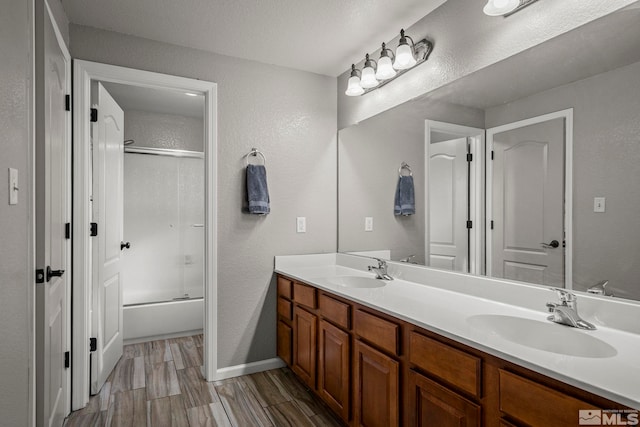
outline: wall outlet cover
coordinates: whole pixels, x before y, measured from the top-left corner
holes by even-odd
[[[298,233],[305,233],[306,231],[306,217],[297,217],[296,220],[296,229]]]

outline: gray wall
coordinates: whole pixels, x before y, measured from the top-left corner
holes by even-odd
[[[31,341],[34,337],[33,298],[34,253],[31,240],[33,235],[33,183],[31,177],[33,170],[33,108],[31,98],[33,94],[32,32],[33,6],[31,2],[22,0],[6,0],[3,4],[0,20],[0,43],[2,55],[0,62],[0,145],[2,152],[0,159],[0,339],[1,346],[0,355],[0,422],[4,426],[26,427],[31,422],[29,386],[34,374],[30,370],[33,366]],[[8,168],[17,168],[19,172],[19,205],[8,206]]]
[[[218,290],[219,368],[276,357],[276,337],[275,290],[272,272],[274,255],[331,252],[336,251],[336,186],[336,79],[153,41],[71,24],[70,28],[72,57],[76,58],[216,82],[218,86],[218,225],[219,229]],[[242,214],[244,155],[254,146],[266,155],[272,213],[265,217]],[[307,216],[307,233],[297,235],[295,225],[296,216]]]
[[[134,139],[133,147],[144,147],[196,151],[200,152],[204,151],[204,131],[202,119],[171,114],[164,114],[133,110],[125,110],[124,139]]]
[[[488,128],[543,114],[568,108],[574,108],[574,191],[573,214],[574,248],[573,260],[575,289],[584,290],[602,279],[610,280],[610,286],[618,296],[640,300],[640,287],[637,282],[640,275],[640,229],[637,222],[640,217],[640,62],[553,89],[498,107],[486,110],[486,124]],[[593,198],[597,196],[606,196],[606,213],[593,213]]]
[[[407,29],[407,34],[418,39],[426,36],[434,42],[434,51],[428,61],[380,89],[359,97],[347,97],[344,93],[349,75],[348,70],[340,76],[337,83],[338,99],[338,128],[343,129],[365,119],[511,56],[634,2],[636,0],[547,0],[538,2],[507,18],[487,16],[481,11],[487,0],[449,0],[430,14]],[[379,52],[370,52],[374,58],[379,58]],[[387,44],[397,47],[397,39]],[[349,64],[345,64],[346,71]]]
[[[406,103],[377,115],[339,132],[339,235],[338,250],[345,252],[390,249],[393,261],[416,254],[415,262],[425,265],[425,201],[424,132],[426,119],[441,121],[482,128],[484,127],[484,112],[480,110],[426,99],[419,99]],[[405,217],[393,215],[393,201],[398,178],[398,169],[404,160],[411,166],[415,188],[416,214]],[[374,231],[364,232],[364,217],[374,217]]]

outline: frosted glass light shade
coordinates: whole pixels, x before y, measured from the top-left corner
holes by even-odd
[[[379,80],[386,80],[392,78],[396,76],[396,72],[393,68],[391,59],[387,56],[384,56],[379,59],[378,64],[377,70],[375,76]]]
[[[520,0],[488,0],[488,1],[483,10],[486,15],[493,16],[497,16],[504,15],[516,9],[520,5]]]
[[[379,85],[379,83],[375,75],[375,70],[370,65],[362,70],[362,77],[360,83],[362,87],[366,89],[375,87]]]
[[[402,70],[410,68],[414,66],[417,62],[414,56],[412,48],[407,44],[402,44],[397,47],[395,57],[395,61],[392,66],[397,70]]]
[[[362,87],[360,83],[360,78],[357,76],[351,76],[348,81],[348,85],[347,89],[344,93],[348,96],[358,96],[363,94],[364,93],[364,89]]]

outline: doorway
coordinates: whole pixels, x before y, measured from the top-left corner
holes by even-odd
[[[572,225],[572,144],[573,110],[569,109],[507,124],[487,130],[487,202],[487,276],[522,281],[538,285],[572,288]]]
[[[74,231],[74,265],[73,348],[74,352],[72,409],[81,409],[88,401],[90,392],[89,381],[90,369],[104,367],[91,365],[90,347],[85,344],[91,342],[98,352],[115,339],[122,340],[122,287],[113,287],[110,294],[95,286],[95,273],[91,255],[94,243],[92,235],[110,224],[113,230],[114,221],[112,216],[102,219],[106,224],[91,225],[92,167],[91,132],[93,124],[91,120],[100,118],[100,111],[91,111],[99,89],[98,82],[104,85],[126,85],[142,88],[199,96],[204,100],[203,129],[204,198],[203,219],[197,223],[204,245],[202,257],[204,269],[204,353],[203,376],[208,381],[214,380],[217,372],[216,346],[217,342],[217,326],[216,309],[217,305],[216,226],[215,216],[216,196],[216,85],[213,83],[108,65],[76,60],[74,64]],[[112,302],[118,299],[117,312],[112,311],[109,321],[111,335],[105,333],[100,337],[93,336],[92,331],[104,331],[105,317],[91,311],[95,307],[105,307],[104,302],[110,298]],[[122,231],[117,237],[117,250],[128,250]],[[125,139],[120,138],[120,151]],[[124,186],[119,197],[124,198]],[[124,178],[124,165],[121,173]]]

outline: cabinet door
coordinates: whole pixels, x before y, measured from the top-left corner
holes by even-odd
[[[317,322],[316,316],[297,306],[294,309],[293,332],[293,362],[292,369],[310,388],[315,389],[316,373],[316,344]]]
[[[278,321],[277,328],[277,355],[289,366],[291,366],[292,360],[292,328],[286,324],[282,321]]]
[[[408,396],[411,425],[418,427],[479,427],[481,422],[481,407],[443,386],[411,370],[409,377],[409,396]]]
[[[349,417],[349,393],[350,371],[349,361],[350,351],[350,338],[349,334],[321,319],[319,326],[319,349],[318,372],[318,390],[322,398],[333,411],[340,415],[343,420],[348,421]]]
[[[378,427],[399,427],[399,362],[359,341],[355,340],[354,391],[355,419],[355,426]]]

